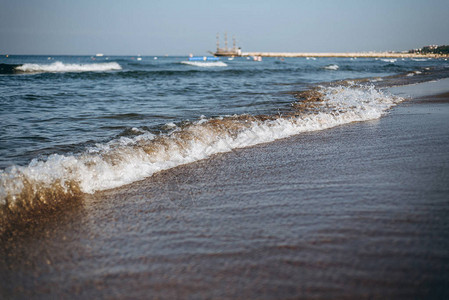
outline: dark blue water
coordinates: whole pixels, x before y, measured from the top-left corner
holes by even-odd
[[[165,130],[165,125],[172,123],[178,124],[190,120],[196,120],[203,116],[207,118],[215,116],[272,113],[290,104],[294,99],[288,92],[303,90],[312,84],[350,78],[378,77],[420,70],[426,67],[448,65],[447,61],[432,59],[414,60],[410,59],[398,60],[335,58],[308,59],[304,58],[265,58],[260,63],[247,58],[221,59],[220,66],[187,65],[182,63],[187,57],[132,57],[128,56],[110,57],[70,56],[1,56],[0,61],[0,169],[13,165],[27,165],[33,158],[44,159],[50,154],[78,153],[97,143],[104,143],[122,136],[133,136],[145,131],[156,133]]]

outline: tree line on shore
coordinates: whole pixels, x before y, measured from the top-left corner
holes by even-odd
[[[426,54],[434,54],[449,55],[449,45],[442,45],[440,46],[436,45],[432,45],[430,46],[425,46],[419,49],[417,49],[409,50],[409,53]]]

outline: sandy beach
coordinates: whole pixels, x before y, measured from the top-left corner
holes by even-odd
[[[443,299],[449,297],[449,220],[448,183],[449,179],[449,103],[446,82],[396,88],[395,93],[410,94],[415,90],[440,94],[429,97],[415,93],[416,99],[402,103],[379,120],[344,125],[332,129],[302,134],[274,142],[216,155],[211,158],[158,173],[148,179],[116,189],[95,194],[20,229],[2,235],[0,247],[0,299],[34,299],[53,298],[76,299],[97,298],[120,299],[383,299]]]
[[[2,1],[0,7],[0,267],[0,300],[95,299],[134,300],[147,299],[238,300],[337,299],[372,300],[449,299],[449,17],[449,1],[249,1],[193,3],[179,0],[126,2],[122,1],[41,1]]]

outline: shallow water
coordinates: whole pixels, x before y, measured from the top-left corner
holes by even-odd
[[[446,217],[449,213],[448,190],[449,170],[449,102],[412,101],[396,106],[383,118],[366,122],[349,124],[322,131],[306,133],[278,141],[216,155],[211,158],[158,173],[143,181],[85,197],[84,200],[9,235],[0,248],[2,293],[8,297],[121,298],[178,298],[263,299],[296,298],[399,299],[422,298],[443,299],[449,297],[449,223]]]
[[[0,157],[8,167],[0,170],[0,223],[11,223],[9,219],[26,219],[23,213],[34,213],[80,197],[85,194],[117,187],[146,178],[160,171],[209,157],[215,154],[291,136],[299,133],[325,129],[348,123],[379,118],[403,99],[377,89],[394,85],[435,79],[449,76],[448,62],[443,59],[419,61],[408,59],[391,61],[370,59],[353,60],[349,59],[289,59],[285,61],[273,59],[255,62],[242,58],[230,61],[207,62],[195,61],[193,65],[185,65],[185,58],[165,57],[160,59],[136,57],[58,57],[54,58],[20,56],[6,59],[9,63],[1,65],[3,119],[1,153]],[[324,86],[306,91],[320,82]],[[337,80],[332,83],[324,81]]]
[[[287,58],[283,61],[273,58],[266,58],[261,63],[238,57],[231,61],[222,58],[219,66],[198,62],[194,65],[182,64],[188,59],[184,57],[104,57],[70,56],[49,57],[45,56],[1,56],[0,61],[0,108],[2,123],[0,131],[0,169],[13,165],[26,165],[33,159],[44,159],[54,153],[65,154],[82,152],[98,143],[105,143],[121,137],[133,137],[144,132],[160,133],[166,124],[197,120],[202,116],[209,117],[239,114],[272,114],[293,102],[294,98],[285,93],[306,89],[311,84],[351,78],[378,77],[407,72],[422,71],[425,67],[449,68],[449,62],[442,60],[430,60],[418,61],[407,59],[393,62],[371,59],[321,58],[314,61],[303,58]],[[328,66],[340,66],[329,69]]]
[[[9,84],[2,85],[2,121],[7,122],[2,133],[2,160],[17,166],[1,171],[0,260],[0,298],[218,298],[222,299],[343,298],[446,299],[449,295],[448,179],[449,175],[449,105],[446,97],[421,97],[432,92],[447,91],[447,80],[387,91],[378,90],[394,85],[435,79],[447,73],[445,62],[389,62],[363,59],[361,64],[343,58],[320,61],[294,60],[286,66],[273,59],[261,62],[225,61],[227,66],[215,68],[181,65],[182,58],[153,59],[142,66],[131,58],[112,58],[122,70],[94,71],[72,70],[78,68],[103,68],[112,61],[92,62],[91,57],[69,58],[61,64],[47,63],[43,57],[20,57],[15,64],[38,63],[41,70],[30,73],[4,72],[0,80]],[[310,84],[348,78],[361,83],[337,82],[300,94]],[[165,84],[165,92],[158,95],[157,82]],[[253,102],[255,94],[263,93],[263,101]],[[410,95],[420,96],[418,100],[404,101]],[[325,69],[334,64],[340,67],[336,70]],[[355,80],[366,76],[375,76],[367,80]],[[39,140],[40,133],[48,139]]]

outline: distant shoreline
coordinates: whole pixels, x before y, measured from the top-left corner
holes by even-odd
[[[427,54],[403,53],[379,52],[356,52],[334,53],[327,53],[305,52],[243,52],[241,56],[251,56],[274,57],[355,57],[378,58],[382,58],[386,57],[393,58],[441,58],[439,57],[447,58],[449,55]]]
[[[360,58],[432,58],[449,58],[449,55],[439,54],[424,54],[388,52],[350,52],[338,53],[326,52],[328,53],[320,52],[242,52],[241,57],[257,56],[266,57],[346,57],[351,58],[355,57]],[[11,58],[15,56],[39,56],[58,57],[65,56],[69,57],[78,56],[98,58],[92,54],[0,54],[0,58]],[[145,54],[140,56],[145,57],[183,57],[187,56],[186,54],[170,55],[149,55]],[[127,55],[123,54],[111,54],[103,56],[108,57],[115,56],[138,57],[138,55],[132,54]],[[203,57],[207,55],[199,55]]]

